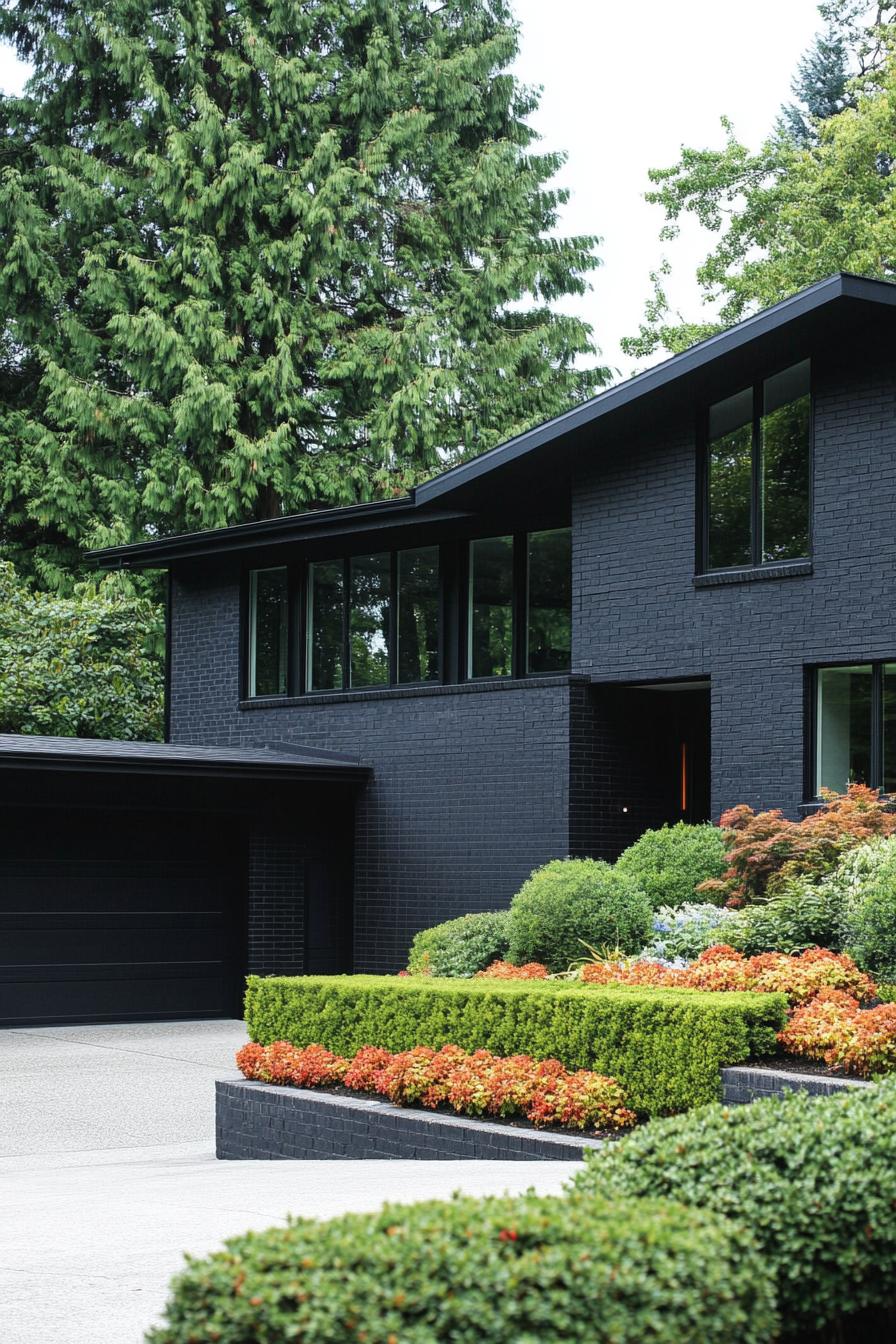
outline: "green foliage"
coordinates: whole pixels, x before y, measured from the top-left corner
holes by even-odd
[[[684,148],[676,166],[650,171],[653,186],[646,199],[662,207],[667,218],[661,237],[675,238],[682,216],[691,216],[717,240],[696,275],[707,301],[718,307],[718,317],[707,324],[690,323],[671,313],[664,288],[667,263],[654,274],[654,291],[639,336],[623,343],[627,353],[643,358],[661,347],[674,351],[839,270],[890,279],[896,272],[896,225],[892,170],[896,140],[896,67],[890,35],[885,30],[868,38],[873,52],[862,73],[842,91],[843,109],[817,122],[808,119],[804,138],[779,127],[755,153],[737,139],[731,124],[723,118],[726,141],[721,149]]]
[[[858,964],[871,975],[890,982],[896,980],[896,842],[891,841],[886,847],[886,857],[866,879],[848,912],[845,941],[848,950]]]
[[[414,938],[409,952],[408,970],[415,974],[426,973],[442,977],[468,977],[485,968],[494,961],[505,957],[508,949],[509,914],[506,910],[465,915],[421,931]]]
[[[816,1328],[863,1307],[892,1304],[896,1249],[896,1083],[885,1083],[829,1099],[812,1099],[802,1093],[731,1108],[714,1105],[685,1116],[653,1123],[591,1156],[575,1187],[600,1199],[645,1195],[666,1197],[743,1223],[753,1232],[777,1281],[779,1303],[786,1336]]]
[[[896,840],[882,837],[873,839],[842,855],[833,871],[816,883],[809,877],[791,878],[769,899],[738,911],[726,929],[725,941],[750,955],[771,951],[795,952],[811,946],[822,946],[836,952],[845,950],[849,941],[848,926],[851,912],[875,886],[879,871],[892,871],[896,858]]]
[[[634,879],[645,892],[654,911],[663,906],[676,907],[694,900],[695,887],[702,881],[721,878],[727,866],[725,861],[726,839],[720,828],[710,824],[690,825],[679,821],[674,825],[647,831],[618,858],[615,869]]]
[[[109,582],[97,594],[84,591],[65,599],[32,591],[18,581],[11,563],[0,561],[0,732],[123,739],[157,739],[162,736],[164,672],[161,649],[164,633],[163,612],[148,600],[117,594]]]
[[[632,1108],[648,1114],[672,1113],[719,1097],[721,1066],[773,1053],[786,1015],[786,1000],[779,994],[719,993],[614,986],[588,987],[575,982],[461,980],[364,976],[330,977],[248,977],[245,1018],[251,1039],[263,1045],[284,1039],[299,1047],[317,1043],[337,1054],[350,1057],[369,1044],[397,1053],[421,1044],[436,1048],[452,1043],[468,1051],[484,1048],[501,1057],[527,1053],[537,1059],[557,1058],[569,1069],[589,1068],[618,1079]]]
[[[205,1260],[188,1259],[187,1269],[174,1280],[163,1323],[149,1333],[149,1344],[188,1344],[213,1338],[221,1344],[242,1344],[251,1339],[277,1344],[299,1339],[331,1344],[368,1339],[379,1344],[430,1344],[443,1340],[505,1344],[532,1340],[599,1344],[678,1344],[687,1339],[706,1344],[763,1344],[773,1338],[777,1322],[770,1277],[748,1236],[735,1224],[666,1202],[537,1197],[531,1192],[523,1196],[386,1206],[379,1213],[347,1215],[327,1222],[292,1220],[288,1226],[235,1238]]]
[[[551,972],[562,971],[587,954],[587,945],[597,949],[608,947],[631,953],[640,950],[650,933],[651,907],[638,883],[601,861],[590,859],[557,859],[535,870],[511,902],[509,930],[509,960],[518,966],[532,961],[545,964]]]
[[[652,939],[642,950],[642,957],[670,961],[681,958],[691,962],[703,952],[714,945],[731,943],[730,932],[738,923],[737,912],[722,908],[710,902],[688,902],[676,907],[661,907],[654,913]]]
[[[556,232],[567,192],[553,184],[564,155],[538,151],[529,122],[539,96],[512,76],[518,33],[506,0],[357,0],[234,0],[155,6],[115,0],[11,0],[0,9],[0,33],[34,68],[23,96],[0,98],[0,467],[3,547],[35,564],[46,586],[62,581],[79,548],[188,529],[209,528],[315,505],[394,495],[453,459],[474,454],[582,399],[604,381],[587,324],[555,309],[555,300],[587,290],[596,240]]]

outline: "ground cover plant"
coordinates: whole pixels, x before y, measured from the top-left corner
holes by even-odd
[[[667,1197],[726,1217],[752,1231],[776,1280],[785,1337],[817,1328],[864,1308],[893,1304],[896,1248],[896,1079],[829,1099],[812,1099],[800,1093],[738,1107],[709,1106],[685,1116],[654,1122],[589,1157],[584,1172],[574,1180],[576,1189],[600,1199],[648,1195]]]
[[[542,962],[553,972],[563,971],[587,952],[587,946],[619,948],[626,952],[636,952],[648,938],[652,919],[649,901],[637,882],[604,862],[592,859],[554,860],[533,873],[513,899],[510,908],[508,961],[518,965],[528,962]]]
[[[680,821],[674,825],[646,831],[637,841],[621,854],[615,865],[616,870],[632,878],[644,891],[654,909],[664,906],[679,906],[694,899],[695,890],[701,882],[722,878],[726,868],[726,836],[718,827],[710,824],[691,825]]]
[[[787,1002],[782,993],[700,993],[674,988],[645,988],[623,985],[589,986],[576,982],[437,979],[433,977],[345,976],[249,977],[246,999],[246,1020],[251,1040],[262,1045],[284,1040],[299,1048],[317,1043],[337,1055],[352,1056],[369,1044],[398,1053],[422,1044],[437,1050],[447,1044],[471,1052],[482,1049],[501,1056],[529,1055],[536,1059],[556,1058],[569,1070],[589,1069],[619,1080],[631,1108],[644,1115],[666,1114],[712,1100],[720,1094],[720,1067],[775,1053],[777,1032],[785,1025]]]
[[[469,1344],[570,1344],[681,1344],[685,1339],[706,1344],[767,1344],[778,1327],[771,1276],[751,1237],[735,1222],[666,1201],[602,1199],[590,1193],[582,1196],[470,1199],[387,1207],[376,1214],[348,1215],[331,1221],[293,1220],[287,1226],[234,1238],[206,1259],[192,1259],[174,1283],[163,1321],[147,1336],[151,1344],[193,1344],[214,1338],[220,1344],[313,1340],[317,1344],[425,1344],[448,1339]]]
[[[780,1043],[787,1052],[865,1077],[884,1074],[896,1069],[896,1004],[884,1002],[864,1011],[850,994],[836,989],[825,989],[796,1009],[779,1037]]]
[[[266,1047],[250,1042],[237,1053],[237,1065],[248,1079],[300,1087],[344,1087],[352,1091],[378,1094],[399,1105],[419,1105],[433,1110],[443,1105],[463,1115],[524,1118],[536,1127],[552,1126],[591,1131],[619,1130],[635,1124],[635,1114],[625,1106],[624,1092],[616,1080],[587,1070],[570,1072],[558,1060],[534,1060],[529,1056],[499,1057],[482,1050],[471,1054],[449,1044],[437,1051],[421,1046],[397,1054],[374,1047],[363,1048],[351,1059],[335,1055],[315,1044],[301,1049],[279,1040]]]

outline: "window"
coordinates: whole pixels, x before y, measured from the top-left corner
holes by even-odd
[[[526,670],[530,674],[559,672],[569,669],[571,645],[571,529],[558,529],[530,534],[528,540],[527,573],[527,647]]]
[[[467,624],[467,675],[471,679],[561,672],[569,670],[571,639],[571,529],[565,528],[475,540],[470,543]]]
[[[470,545],[469,562],[468,641],[468,674],[472,679],[512,675],[514,620],[514,540],[512,535],[473,541]]]
[[[859,665],[821,668],[816,671],[815,707],[815,793],[827,788],[841,793],[852,783],[861,783],[896,793],[896,663],[871,663]]]
[[[402,684],[439,680],[440,622],[439,551],[437,546],[400,551],[397,558],[397,681]]]
[[[711,570],[774,563],[806,557],[809,553],[811,441],[810,365],[806,360],[709,407],[705,467],[706,493],[703,549],[704,567]]]
[[[306,641],[306,685],[309,690],[341,690],[343,686],[344,658],[344,561],[339,560],[308,564],[307,626]]]
[[[288,622],[288,574],[285,568],[252,571],[250,576],[249,599],[249,647],[248,692],[251,697],[282,695],[287,692]]]
[[[389,681],[389,632],[391,587],[390,574],[390,553],[352,557],[350,561],[350,593],[349,616],[350,642],[350,670],[349,685],[353,688],[387,685]]]

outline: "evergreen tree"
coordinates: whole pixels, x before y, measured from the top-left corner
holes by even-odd
[[[561,238],[554,231],[565,193],[552,184],[563,156],[537,152],[527,121],[538,99],[510,75],[518,34],[505,0],[178,0],[154,7],[137,0],[3,0],[0,32],[35,69],[22,97],[0,99],[0,545],[47,585],[64,585],[83,547],[397,492],[461,454],[475,453],[587,396],[603,381],[587,324],[552,310],[552,301],[583,291],[596,261],[593,238]]]
[[[856,44],[856,25],[860,15],[868,8],[864,0],[833,0],[832,4],[819,6],[827,25],[800,59],[791,86],[794,101],[782,107],[778,128],[800,146],[817,143],[817,124],[842,110],[848,100],[847,85],[852,71],[850,67],[851,48]]]

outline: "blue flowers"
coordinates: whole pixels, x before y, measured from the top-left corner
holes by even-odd
[[[737,916],[735,912],[709,903],[691,902],[676,908],[665,906],[655,912],[653,920],[654,939],[642,950],[641,959],[658,961],[667,966],[684,967],[708,947],[725,940],[724,926]]]

